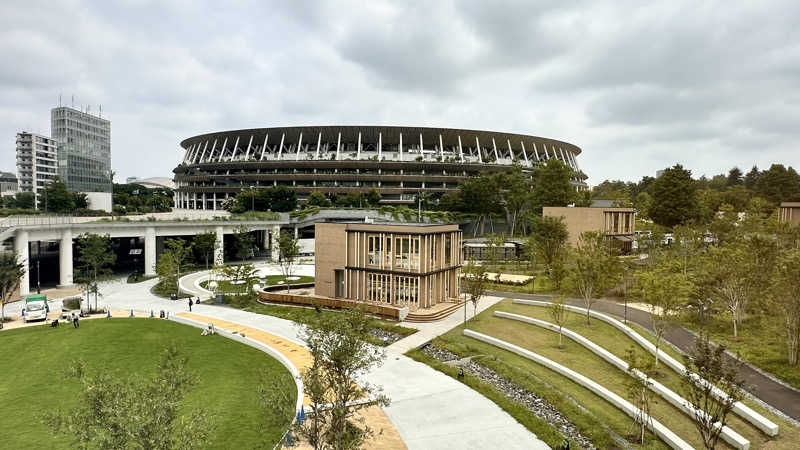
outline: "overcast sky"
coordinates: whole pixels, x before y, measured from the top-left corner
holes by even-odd
[[[594,185],[606,179],[636,180],[677,162],[689,167],[695,175],[720,173],[735,165],[747,170],[756,163],[762,169],[774,162],[800,167],[800,1],[667,1],[655,6],[642,6],[650,2],[513,1],[297,1],[71,1],[2,0],[0,12],[0,170],[15,171],[15,132],[26,130],[50,134],[50,111],[62,94],[64,104],[87,105],[112,121],[112,164],[119,182],[129,176],[169,176],[181,157],[179,142],[189,136],[217,130],[290,125],[376,124],[465,128],[515,132],[564,140],[583,148],[579,163]]]

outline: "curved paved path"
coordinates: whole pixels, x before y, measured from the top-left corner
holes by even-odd
[[[748,364],[743,364],[740,370],[740,374],[748,385],[753,386],[752,393],[760,399],[795,420],[800,420],[800,391],[787,387],[756,370]],[[665,336],[666,340],[685,352],[694,347],[695,335],[683,327],[675,326]],[[652,324],[649,313],[632,307],[628,307],[627,318],[631,321],[642,327],[652,331]],[[624,305],[606,300],[597,300],[592,309],[597,311],[611,314],[621,318],[624,314]],[[540,295],[498,291],[488,291],[486,295],[500,296],[506,298],[549,301],[552,297],[545,295]],[[585,307],[584,301],[568,297],[567,302],[573,306]]]
[[[180,278],[179,282],[181,291],[192,296],[198,296],[204,299],[212,297],[212,292],[200,286],[201,282],[206,280],[211,270],[203,270],[188,274]],[[267,275],[274,275],[281,274],[281,270],[280,266],[274,263],[266,262],[268,263],[258,263],[254,265],[259,271],[259,277],[263,277]],[[292,273],[297,276],[315,276],[315,266],[307,264],[298,264]]]
[[[364,376],[364,380],[381,386],[393,402],[383,409],[409,449],[462,449],[485,448],[524,449],[548,449],[547,445],[490,400],[458,381],[402,354],[406,346],[387,347],[387,358],[383,365]],[[121,279],[101,284],[102,303],[114,309],[128,310],[155,311],[166,310],[173,314],[188,312],[188,300],[172,301],[155,296],[149,291],[158,281],[154,279],[130,285]],[[201,304],[192,308],[194,313],[251,327],[298,342],[298,327],[291,321],[222,306]],[[441,327],[424,330],[426,338],[447,331]],[[486,300],[479,311],[492,304]]]

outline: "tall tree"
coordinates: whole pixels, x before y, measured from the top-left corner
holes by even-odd
[[[776,205],[783,201],[788,201],[800,199],[800,177],[792,167],[785,168],[782,164],[773,164],[769,169],[762,172],[758,178],[755,187],[756,192],[762,197]]]
[[[51,212],[69,212],[75,209],[75,205],[74,198],[68,190],[65,183],[60,178],[56,177],[47,185],[44,191],[44,195],[39,197],[40,202],[39,209]]]
[[[652,397],[651,387],[653,383],[651,379],[646,375],[652,371],[654,367],[652,361],[642,358],[638,355],[633,347],[627,350],[625,359],[628,364],[628,372],[630,376],[626,380],[627,394],[632,403],[638,410],[633,420],[639,425],[639,430],[640,444],[644,444],[645,432],[648,426],[652,425],[651,411]]]
[[[653,330],[656,339],[655,344],[656,350],[654,366],[658,367],[659,357],[659,348],[665,334],[672,326],[675,320],[674,315],[678,310],[688,302],[693,286],[688,277],[681,269],[680,264],[670,260],[664,260],[657,264],[638,271],[634,276],[634,293],[637,298],[648,305]]]
[[[109,235],[101,235],[85,233],[76,238],[78,254],[77,260],[78,262],[75,279],[79,283],[85,286],[85,290],[87,294],[87,310],[89,310],[89,294],[94,292],[95,300],[95,310],[98,310],[99,281],[106,279],[112,274],[111,268],[116,261],[116,255],[112,250],[112,243]]]
[[[156,267],[156,271],[162,282],[169,283],[174,277],[175,289],[175,294],[180,296],[180,285],[179,283],[181,274],[186,271],[190,262],[192,253],[192,245],[179,238],[167,239],[165,242],[167,248],[163,251],[158,260]]]
[[[213,255],[217,242],[217,237],[215,232],[211,231],[196,234],[192,239],[192,245],[193,249],[202,255],[205,261],[205,266],[207,270],[209,267],[209,258]]]
[[[591,231],[582,233],[573,255],[568,271],[568,283],[573,293],[583,298],[587,313],[587,324],[590,324],[590,311],[597,297],[602,295],[616,284],[620,274],[620,264],[613,249],[604,234],[598,232]]]
[[[19,192],[13,196],[15,197],[6,197],[6,207],[10,208],[29,209],[35,209],[35,196],[33,192]]]
[[[255,238],[248,227],[243,225],[236,228],[233,233],[235,249],[236,249],[235,253],[236,257],[242,260],[249,258],[255,244]]]
[[[737,167],[734,167],[729,170],[727,177],[726,185],[730,187],[742,184],[744,180],[744,176],[741,170]]]
[[[24,275],[27,269],[27,261],[20,261],[19,257],[14,253],[0,253],[0,329],[2,329],[5,319],[4,311],[5,305],[11,301],[11,297],[18,288],[20,284],[20,280]]]
[[[287,293],[290,289],[290,282],[289,278],[293,273],[294,269],[300,254],[300,250],[298,241],[291,232],[282,231],[279,236],[278,241],[279,263],[286,283]]]
[[[665,169],[662,175],[655,180],[651,189],[652,201],[648,213],[651,219],[656,223],[663,226],[670,227],[684,223],[698,214],[698,203],[695,182],[691,177],[691,172],[676,164],[674,167]]]
[[[515,162],[509,170],[492,175],[495,179],[494,183],[498,186],[498,195],[506,216],[506,221],[510,235],[513,236],[516,230],[518,221],[523,216],[530,205],[531,196],[530,193],[530,182],[523,172],[520,164]]]
[[[368,191],[364,196],[364,198],[368,206],[373,207],[378,206],[381,200],[382,196],[377,190],[373,188]]]
[[[560,295],[553,299],[548,307],[550,317],[554,324],[558,326],[559,338],[558,345],[560,349],[562,346],[562,328],[566,321],[567,313],[565,306],[565,299],[564,295]]]
[[[75,362],[69,369],[69,374],[81,383],[78,406],[69,411],[53,411],[44,418],[45,424],[61,437],[70,435],[76,447],[110,449],[135,448],[157,450],[188,450],[205,447],[215,428],[208,410],[187,408],[182,401],[196,384],[196,377],[187,369],[187,360],[175,344],[170,344],[163,353],[155,375],[150,378],[133,375],[118,374],[108,370],[101,370],[91,374],[82,361]]]
[[[533,216],[531,226],[531,233],[528,239],[527,246],[535,250],[536,253],[545,264],[547,273],[551,274],[553,265],[566,250],[567,241],[569,234],[563,221],[563,217],[555,217],[551,216],[545,217]]]
[[[681,383],[684,396],[695,413],[694,423],[699,432],[706,449],[714,449],[717,443],[723,428],[727,425],[727,419],[735,403],[742,399],[745,385],[744,381],[739,374],[739,368],[742,364],[739,359],[733,360],[726,355],[724,346],[715,346],[710,343],[707,335],[704,334],[695,339],[695,346],[685,358],[685,371],[682,375]],[[726,395],[721,398],[714,393],[716,388]]]
[[[754,271],[763,270],[763,268],[754,266],[754,261],[741,241],[736,241],[722,247],[715,247],[709,248],[704,261],[701,286],[708,295],[720,304],[724,305],[731,317],[734,337],[738,337],[738,331],[742,318],[755,291],[755,286],[753,282]]]
[[[479,226],[480,234],[484,234],[486,222],[491,220],[491,215],[498,212],[500,203],[499,198],[499,188],[493,178],[483,173],[481,176],[465,180],[460,183],[458,187],[460,194],[462,205],[477,216],[476,223]],[[475,228],[472,229],[474,234]]]
[[[327,207],[331,206],[330,200],[321,192],[317,191],[313,191],[308,197],[306,201],[306,206],[312,206]]]
[[[292,211],[297,208],[297,201],[296,192],[291,188],[284,186],[277,186],[266,190],[269,195],[271,207],[272,211],[279,212],[287,212]]]
[[[464,291],[467,296],[467,300],[471,302],[473,306],[473,318],[476,316],[477,304],[486,292],[487,286],[489,281],[486,268],[482,265],[476,265],[473,261],[469,261],[467,265],[464,269],[465,276],[463,280]],[[466,323],[466,304],[465,306],[465,325]]]
[[[753,166],[751,170],[744,176],[743,180],[744,184],[747,189],[754,189],[760,177],[760,172],[757,166]]]
[[[576,192],[575,188],[572,184],[571,179],[575,177],[574,171],[561,162],[556,159],[550,159],[533,171],[534,183],[534,187],[531,193],[532,199],[532,207],[535,212],[541,214],[542,208],[546,206],[566,206],[576,200]]]
[[[381,388],[364,381],[363,375],[384,362],[385,352],[370,344],[368,340],[372,325],[361,307],[335,314],[321,315],[315,323],[303,327],[300,332],[302,340],[307,343],[313,359],[311,367],[303,371],[304,388],[311,401],[312,419],[296,428],[314,449],[324,449],[341,450],[362,448],[363,444],[376,432],[355,417],[359,411],[372,406],[387,406],[391,400],[381,392]]]
[[[769,290],[770,302],[773,308],[773,312],[781,322],[786,339],[787,355],[787,361],[790,366],[797,366],[800,353],[800,288],[800,249],[792,248],[781,256],[774,268],[773,275],[773,282]]]

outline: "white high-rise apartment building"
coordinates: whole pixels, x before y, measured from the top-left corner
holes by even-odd
[[[55,140],[43,135],[23,131],[16,134],[16,159],[19,188],[20,192],[34,192],[36,209],[44,209],[44,190],[46,185],[58,175],[57,144]]]

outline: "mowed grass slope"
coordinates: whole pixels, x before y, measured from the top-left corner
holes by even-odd
[[[0,418],[4,432],[1,447],[18,449],[35,448],[72,449],[70,436],[53,436],[40,419],[43,413],[56,408],[67,411],[78,404],[81,388],[79,381],[65,377],[64,372],[76,358],[84,360],[89,371],[110,370],[124,376],[148,377],[154,374],[164,348],[169,342],[176,342],[188,358],[188,368],[197,375],[197,384],[182,402],[186,410],[203,407],[209,410],[217,428],[212,440],[204,444],[203,448],[255,448],[265,441],[271,447],[281,436],[284,430],[274,421],[265,421],[256,392],[263,374],[277,380],[296,397],[296,389],[290,373],[277,361],[255,349],[219,336],[201,336],[199,329],[164,320],[139,318],[82,320],[79,329],[63,325],[55,329],[45,326],[0,331],[0,358],[2,370],[0,385]]]
[[[550,321],[547,308],[518,305],[514,305],[508,300],[504,300],[480,315],[477,322],[469,322],[468,328],[501,339],[528,349],[562,364],[585,375],[623,397],[627,397],[625,385],[628,375],[572,341],[564,337],[564,348],[558,348],[556,333],[525,323],[493,317],[493,311],[500,310],[534,317]],[[629,417],[586,389],[551,371],[524,358],[462,335],[463,328],[459,327],[446,334],[433,343],[463,354],[486,355],[500,358],[504,363],[517,367],[550,384],[576,400],[617,433],[624,436],[631,434],[634,425]],[[618,356],[624,357],[626,350],[636,344],[621,332],[593,318],[591,327],[585,326],[585,316],[570,313],[566,326],[603,346]],[[751,440],[751,448],[794,448],[800,436],[796,428],[770,414],[765,415],[781,425],[781,436],[772,440],[738,418],[733,418],[729,423],[735,430]],[[696,448],[703,448],[698,433],[688,417],[662,399],[654,397],[652,415]],[[680,379],[666,367],[662,365],[659,381],[680,393]],[[666,448],[663,443],[654,439],[641,448]],[[645,355],[644,350],[636,348],[638,353]],[[723,442],[718,448],[728,448]],[[759,412],[766,412],[759,407]]]
[[[625,359],[627,349],[632,348],[641,358],[655,358],[652,354],[643,349],[621,331],[606,323],[593,318],[590,326],[586,326],[586,318],[584,314],[568,312],[565,327],[596,343],[620,358]],[[729,416],[728,425],[746,438],[751,441],[751,448],[777,448],[794,449],[800,441],[800,429],[782,420],[753,401],[745,398],[744,403],[780,426],[780,435],[774,439],[766,436],[748,422],[733,414]],[[509,303],[496,309],[552,322],[548,308],[523,305],[517,305]],[[681,376],[660,362],[656,380],[682,396]],[[678,361],[683,362],[683,357],[669,345],[662,342],[660,348]],[[627,324],[642,336],[655,343],[654,336],[634,324]],[[529,325],[551,335],[552,342],[557,342],[557,333],[548,331],[541,328]],[[568,341],[574,345],[578,345],[565,337],[564,342]]]

